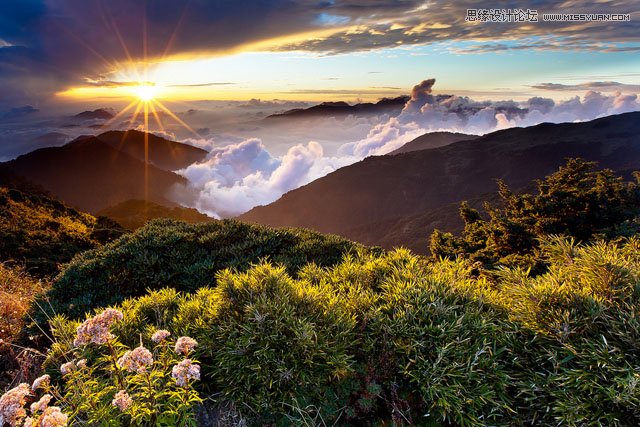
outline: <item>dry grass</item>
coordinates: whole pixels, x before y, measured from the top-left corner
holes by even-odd
[[[16,267],[11,267],[0,262],[0,339],[6,342],[12,342],[20,332],[24,324],[24,317],[29,309],[30,304],[33,300],[35,296],[45,291],[48,286],[45,282],[33,278],[26,274],[22,268]]]

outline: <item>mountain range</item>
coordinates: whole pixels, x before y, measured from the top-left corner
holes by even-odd
[[[497,190],[496,180],[501,179],[513,189],[522,189],[533,180],[541,178],[555,170],[570,157],[580,157],[598,162],[600,166],[624,173],[640,169],[640,111],[613,116],[582,123],[540,124],[532,127],[506,129],[475,138],[460,140],[444,146],[367,158],[360,162],[340,169],[309,184],[287,193],[270,205],[256,207],[238,218],[242,220],[275,226],[307,227],[325,233],[334,233],[365,243],[389,247],[402,245],[423,253],[427,251],[428,237],[435,228],[457,232],[463,223],[456,218],[459,201],[470,200],[474,206],[480,206],[483,200],[492,198]],[[445,137],[455,139],[455,134]]]
[[[462,225],[457,213],[459,203],[466,199],[472,207],[481,208],[484,201],[495,199],[498,178],[515,190],[524,190],[533,181],[553,172],[569,157],[582,157],[624,174],[640,168],[640,111],[602,118],[590,122],[553,124],[547,123],[525,128],[512,128],[480,136],[443,132],[428,133],[384,156],[372,156],[287,193],[270,205],[256,207],[240,216],[241,220],[275,226],[304,227],[326,233],[338,234],[362,243],[386,247],[405,246],[421,253],[427,252],[428,237],[435,228],[447,231],[459,231]],[[111,131],[95,136],[83,136],[63,146],[39,149],[0,165],[0,178],[29,185],[78,209],[112,218],[128,229],[136,229],[151,218],[168,217],[197,222],[211,220],[194,210],[180,207],[172,200],[177,188],[187,185],[186,179],[174,172],[207,157],[205,150],[149,134],[147,177],[149,185],[145,192],[145,133],[133,131]]]
[[[336,102],[326,102],[307,108],[298,108],[289,110],[282,113],[273,114],[264,119],[271,121],[281,119],[303,119],[321,117],[331,117],[351,115],[359,115],[386,114],[396,115],[400,113],[409,99],[408,95],[394,98],[383,98],[375,103],[359,103],[352,105],[342,101]]]
[[[82,136],[60,147],[51,147],[39,149],[0,165],[0,167],[41,187],[52,195],[77,208],[92,213],[131,199],[145,199],[146,195],[150,201],[169,206],[175,205],[168,197],[175,185],[186,184],[185,178],[173,172],[205,157],[207,152],[196,147],[167,140],[153,135],[149,135],[148,166],[144,163],[145,140],[144,133],[136,131],[121,132],[113,131],[95,136]],[[145,173],[149,184],[145,190]]]

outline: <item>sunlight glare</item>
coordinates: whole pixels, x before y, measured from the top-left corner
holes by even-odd
[[[140,85],[138,86],[133,86],[132,89],[133,94],[142,102],[148,102],[154,99],[156,95],[157,91],[156,86],[152,85]]]

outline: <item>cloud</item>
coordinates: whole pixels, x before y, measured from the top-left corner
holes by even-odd
[[[517,23],[469,23],[464,21],[467,8],[478,8],[477,2],[468,0],[452,3],[445,0],[424,1],[420,0],[386,1],[381,0],[335,1],[300,0],[193,1],[185,0],[166,1],[92,0],[4,0],[0,13],[0,89],[3,94],[2,102],[12,105],[37,102],[42,97],[81,83],[87,78],[112,82],[113,72],[128,63],[172,57],[178,59],[240,50],[260,43],[259,49],[278,51],[304,51],[333,54],[445,42],[450,49],[465,53],[496,52],[529,49],[615,51],[637,51],[640,28],[636,3],[632,0],[605,0],[594,2],[588,0],[536,1],[535,6],[539,13],[563,11],[632,13],[630,22],[538,22],[532,25]],[[509,3],[510,8],[532,8],[531,2],[517,0]],[[476,40],[496,40],[491,43],[477,43]],[[142,41],[147,33],[146,52]],[[291,38],[302,33],[309,36]],[[202,85],[219,85],[203,81]],[[460,42],[472,45],[459,46]]]
[[[382,11],[376,14],[352,16],[351,22],[358,24],[324,37],[316,37],[279,46],[279,50],[287,51],[291,50],[310,51],[332,54],[444,42],[458,42],[471,43],[465,45],[449,44],[447,48],[456,53],[470,53],[505,52],[517,50],[571,50],[613,52],[631,52],[639,50],[637,35],[640,28],[637,8],[632,0],[591,2],[587,0],[567,0],[560,2],[544,0],[534,2],[514,1],[500,7],[507,9],[534,9],[538,11],[539,21],[531,24],[519,22],[464,22],[467,9],[489,8],[473,0],[465,0],[453,3],[442,0],[411,4],[412,10],[401,13]],[[568,10],[584,13],[600,13],[604,12],[631,14],[630,22],[554,22],[542,20],[542,14],[564,12]],[[335,13],[347,14],[336,1]],[[478,43],[477,40],[495,40],[489,43]]]
[[[325,158],[322,146],[316,142],[310,141],[306,145],[300,144],[293,146],[281,157],[275,157],[270,153],[259,139],[249,139],[211,152],[206,161],[190,166],[178,173],[184,175],[198,192],[192,203],[199,210],[216,217],[225,217],[239,215],[255,206],[271,203],[286,192],[305,184],[353,161],[345,158]]]
[[[295,144],[280,156],[272,155],[260,139],[248,139],[231,144],[223,148],[212,148],[217,145],[212,138],[189,142],[212,150],[207,161],[190,166],[181,172],[191,183],[190,193],[197,195],[189,204],[204,212],[218,217],[235,216],[257,206],[273,202],[285,193],[333,171],[372,155],[383,155],[428,132],[446,131],[481,134],[516,126],[529,126],[544,122],[567,122],[584,121],[607,115],[640,110],[638,95],[617,92],[610,95],[588,90],[583,97],[576,96],[560,102],[538,96],[519,102],[510,100],[476,101],[466,96],[431,94],[436,81],[431,77],[413,87],[410,98],[401,113],[395,117],[382,116],[369,123],[367,136],[340,145],[334,155],[328,155],[322,144],[312,140],[305,144]],[[321,133],[334,127],[346,128],[363,126],[364,122],[352,121],[336,122],[332,119],[324,121],[321,127],[314,128],[314,132]]]
[[[555,91],[579,91],[592,90],[615,91],[640,91],[640,85],[634,84],[626,84],[613,81],[594,81],[590,82],[586,82],[578,84],[543,83],[530,86],[535,89]]]
[[[476,101],[466,96],[448,95],[432,95],[432,89],[435,84],[435,79],[428,79],[413,87],[411,98],[400,115],[372,128],[367,137],[361,140],[346,144],[340,150],[341,154],[362,157],[389,153],[405,143],[424,133],[439,131],[448,131],[475,134],[481,134],[516,126],[529,126],[544,122],[565,122],[586,121],[608,115],[640,110],[640,103],[637,94],[624,94],[618,91],[612,94],[605,94],[590,90],[582,97],[577,96],[558,102],[548,98],[534,97],[522,102],[509,100],[501,101]]]

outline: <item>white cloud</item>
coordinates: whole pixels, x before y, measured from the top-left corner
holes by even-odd
[[[250,139],[219,149],[213,150],[205,161],[188,167],[181,172],[199,192],[192,204],[199,210],[216,217],[228,217],[243,213],[255,206],[273,202],[284,193],[325,175],[338,168],[354,162],[355,158],[344,157],[340,158],[325,156],[322,146],[318,142],[311,141],[305,145],[299,144],[292,147],[281,157],[275,157],[270,153],[259,139]]]
[[[333,133],[337,127],[346,135],[350,135],[350,128],[359,129],[355,134],[362,133],[362,125],[369,124],[369,131],[366,137],[341,144],[335,156],[328,156],[321,143],[313,141],[292,146],[280,156],[273,155],[261,140],[253,138],[231,143],[223,148],[218,148],[212,139],[190,140],[191,144],[212,149],[206,161],[192,165],[181,172],[190,182],[196,197],[192,203],[197,209],[217,217],[226,217],[238,215],[256,206],[271,203],[288,191],[295,189],[342,167],[356,162],[368,156],[386,154],[419,136],[429,132],[446,131],[481,134],[516,126],[529,126],[544,122],[566,122],[585,121],[608,115],[640,110],[640,104],[637,95],[617,92],[609,95],[589,90],[582,98],[576,96],[559,103],[547,98],[535,97],[523,102],[507,101],[475,101],[468,97],[452,95],[432,95],[431,91],[436,79],[428,79],[414,87],[411,97],[399,117],[380,116],[368,122],[358,119],[337,120],[328,119],[314,123],[313,133]]]

